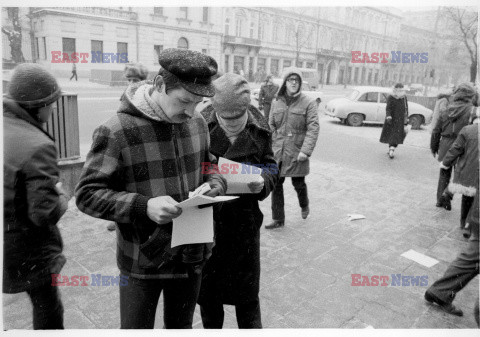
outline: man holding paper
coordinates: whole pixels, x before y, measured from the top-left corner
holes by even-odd
[[[211,104],[201,112],[208,124],[211,141],[211,153],[222,162],[236,169],[225,176],[229,185],[229,179],[237,184],[235,191],[242,191],[239,182],[244,181],[247,186],[239,198],[222,204],[220,208],[214,207],[215,230],[215,244],[212,257],[205,265],[199,301],[204,328],[222,328],[224,317],[223,304],[235,305],[238,328],[262,328],[259,298],[260,260],[260,229],[263,219],[258,203],[269,195],[278,179],[278,173],[271,146],[270,130],[261,113],[250,104],[250,89],[246,80],[240,75],[228,73],[213,82],[216,91]],[[256,168],[262,174],[253,174],[253,179],[240,179],[228,178],[234,175],[252,175],[252,168],[248,165],[263,167],[263,170]]]
[[[210,162],[208,129],[204,119],[194,109],[204,96],[211,97],[215,93],[210,78],[217,73],[217,62],[207,55],[189,50],[167,49],[160,54],[159,62],[162,67],[154,81],[153,85],[145,82],[132,83],[127,89],[117,114],[96,129],[83,172],[76,190],[76,203],[81,211],[94,217],[115,221],[117,226],[117,264],[122,275],[128,276],[128,285],[120,287],[120,306],[121,328],[153,328],[156,309],[161,291],[164,296],[164,328],[192,328],[193,315],[200,287],[202,267],[211,254],[211,244],[185,244],[171,248],[172,220],[180,216],[183,210],[175,205],[189,198],[189,193],[207,181],[212,189],[205,194],[212,197],[223,194],[226,187],[223,177],[216,175],[202,175],[201,168],[203,162]]]

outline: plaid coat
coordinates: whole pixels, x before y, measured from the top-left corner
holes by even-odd
[[[95,130],[91,149],[87,157],[80,181],[76,189],[76,202],[81,211],[94,217],[117,222],[117,265],[123,273],[139,278],[178,278],[187,277],[185,266],[181,261],[181,252],[188,244],[170,249],[172,224],[158,225],[147,217],[147,203],[150,198],[167,195],[180,202],[188,198],[188,192],[192,191],[208,179],[220,179],[214,175],[203,176],[201,172],[202,162],[211,162],[213,158],[209,153],[209,135],[205,120],[197,112],[189,121],[179,124],[167,123],[147,109],[149,105],[144,102],[139,107],[137,91],[153,90],[151,85],[140,82],[129,87],[116,115]]]

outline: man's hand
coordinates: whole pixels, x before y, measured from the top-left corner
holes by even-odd
[[[302,152],[300,152],[297,158],[298,161],[301,162],[306,161],[308,158],[308,156]]]
[[[259,105],[259,110],[263,110],[263,105]]]
[[[64,191],[62,182],[57,182],[55,186],[56,190],[58,194],[63,195],[61,194],[65,195],[67,194],[65,190]]]
[[[450,167],[445,166],[442,161],[439,165],[440,168],[446,170],[450,169],[448,168]]]
[[[392,122],[392,118],[393,117],[390,116],[386,117],[386,122],[387,124],[391,124]]]
[[[263,177],[259,176],[259,180],[257,181],[252,182],[247,185],[251,192],[255,194],[260,193],[262,190],[264,186],[264,181]]]
[[[173,219],[178,217],[182,213],[182,209],[174,205],[178,204],[174,199],[169,196],[161,196],[155,198],[149,199],[147,205],[147,214],[149,218],[153,221],[158,224],[165,224],[171,222]]]
[[[432,154],[434,158],[436,157],[437,153],[437,152],[432,151]]]

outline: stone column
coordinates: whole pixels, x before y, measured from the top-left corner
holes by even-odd
[[[271,72],[271,57],[268,57],[267,56],[265,65],[266,69],[265,70],[266,74],[270,74]]]
[[[232,54],[226,56],[229,57],[229,68],[228,72],[233,73],[234,69],[234,55]]]

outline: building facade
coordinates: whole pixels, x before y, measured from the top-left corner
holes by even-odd
[[[90,76],[91,72],[99,69],[122,70],[125,66],[114,56],[118,54],[128,54],[128,62],[141,62],[151,71],[158,71],[158,53],[165,48],[186,48],[206,53],[217,59],[220,72],[236,72],[245,76],[251,81],[260,81],[268,74],[280,75],[285,67],[294,66],[317,69],[321,84],[389,85],[398,81],[406,83],[432,83],[431,70],[435,68],[437,83],[449,83],[456,74],[464,73],[464,66],[458,63],[448,64],[448,58],[437,56],[433,61],[433,54],[453,52],[459,43],[445,34],[438,38],[431,29],[414,24],[415,15],[402,13],[398,10],[388,7],[301,7],[283,8],[261,7],[62,7],[21,8],[20,18],[25,31],[22,38],[24,55],[27,62],[37,62],[43,64],[60,76],[68,76],[72,67],[71,63],[54,63],[54,53],[87,53],[91,56],[85,62],[76,63],[79,76]],[[429,63],[352,63],[352,50],[370,54],[395,51],[408,52],[429,52]],[[9,60],[10,49],[6,37],[2,32],[4,63]],[[98,53],[115,55],[99,60],[91,57]],[[8,27],[9,21],[2,8],[3,24]]]

